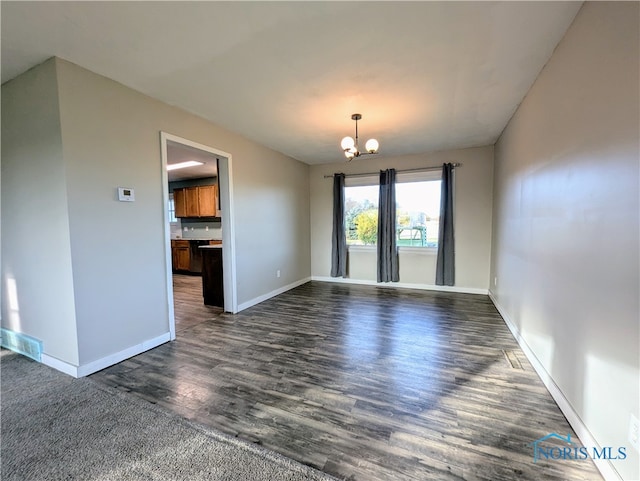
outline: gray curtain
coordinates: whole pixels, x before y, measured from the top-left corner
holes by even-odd
[[[347,277],[347,254],[344,211],[345,203],[344,195],[345,177],[343,173],[334,174],[333,191],[333,220],[332,243],[331,277]]]
[[[394,169],[389,169],[380,172],[378,223],[377,252],[378,256],[377,263],[377,282],[399,282],[399,264],[398,253],[396,245],[396,215],[395,186],[396,173]]]
[[[442,285],[453,286],[455,282],[455,264],[453,202],[453,172],[454,166],[450,163],[443,164],[441,187],[441,198],[439,230],[437,260],[436,271],[436,285]]]

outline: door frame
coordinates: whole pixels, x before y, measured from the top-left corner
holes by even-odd
[[[169,218],[169,200],[167,164],[167,141],[175,142],[210,153],[216,156],[218,160],[218,175],[220,190],[220,202],[222,214],[223,266],[224,312],[238,313],[237,292],[236,259],[233,182],[232,155],[219,149],[195,142],[176,135],[161,131],[160,133],[164,213],[165,255],[165,267],[167,283],[167,290],[170,338],[174,340],[176,336],[175,323],[175,315],[173,291],[170,229]]]

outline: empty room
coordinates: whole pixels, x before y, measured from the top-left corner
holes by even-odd
[[[1,2],[1,227],[0,476],[3,480],[342,480],[347,481],[501,480],[640,480],[640,2],[404,2],[400,1],[216,2]]]

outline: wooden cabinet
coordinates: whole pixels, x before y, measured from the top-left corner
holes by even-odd
[[[217,186],[215,185],[206,186],[198,187],[198,195],[199,215],[202,217],[207,216],[214,217],[218,215],[217,208],[218,203]]]
[[[171,240],[172,256],[172,266],[174,271],[189,271],[191,263],[190,246],[190,240]]]
[[[221,245],[223,240],[206,240],[184,239],[172,239],[171,244],[172,266],[173,272],[188,273],[196,275],[202,273],[202,254],[203,250],[198,246],[207,245]]]
[[[218,215],[218,190],[217,185],[202,186],[179,188],[173,190],[174,197],[176,217],[184,218],[215,217]]]
[[[200,188],[198,187],[192,187],[190,188],[185,188],[185,205],[186,217],[200,217],[199,200],[198,192]]]
[[[186,217],[187,215],[186,209],[185,194],[185,189],[179,188],[181,189],[174,189],[173,193],[175,213],[175,216],[179,218]]]

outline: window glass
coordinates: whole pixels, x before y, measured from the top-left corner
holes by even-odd
[[[438,240],[440,201],[440,180],[424,181],[396,183],[396,242],[399,247],[405,246],[422,247],[436,247]]]
[[[367,185],[365,186],[357,186],[345,187],[345,207],[346,239],[348,245],[376,245],[377,241],[378,207],[379,185]]]
[[[398,247],[437,247],[439,223],[441,181],[432,172],[399,176],[396,185],[396,242]],[[353,180],[345,188],[345,225],[347,245],[377,245],[379,187],[377,179]],[[365,181],[369,185],[362,185]]]

